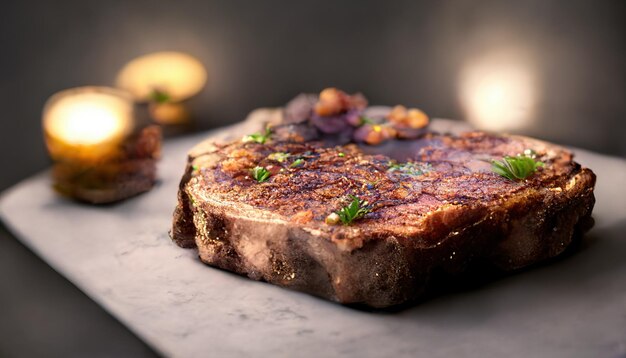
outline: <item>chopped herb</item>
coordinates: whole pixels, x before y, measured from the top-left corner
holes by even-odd
[[[266,168],[257,166],[251,170],[251,173],[253,177],[256,181],[260,183],[264,182],[270,177],[270,173]]]
[[[196,171],[200,168],[196,165],[192,165],[192,170],[194,171]]]
[[[281,152],[274,152],[276,153],[271,153],[268,157],[268,159],[280,162],[284,162],[290,155],[289,153]]]
[[[261,144],[265,144],[265,143],[269,138],[271,134],[271,130],[269,126],[267,126],[264,133],[256,133],[244,136],[242,140],[244,142],[253,142]]]
[[[353,195],[350,195],[351,201],[349,204],[338,211],[336,213],[341,221],[345,225],[350,225],[353,221],[361,218],[371,211],[367,201],[364,201]]]
[[[400,163],[396,163],[390,162],[388,165],[388,172],[396,172],[402,175],[417,176],[422,175],[432,170],[432,167],[427,163],[418,163],[412,162]]]
[[[298,158],[289,166],[293,168],[295,167],[299,167],[303,165],[305,161],[301,158]]]
[[[339,152],[338,155],[340,157],[345,157],[345,153],[341,152]]]
[[[516,181],[524,179],[530,176],[540,167],[544,165],[543,162],[535,160],[536,154],[533,150],[526,150],[523,155],[519,153],[516,157],[506,156],[501,161],[497,160],[491,160],[492,167],[492,171],[500,175],[513,181]]]
[[[361,125],[368,124],[377,124],[377,121],[369,117],[365,116],[360,116],[361,124]]]
[[[161,104],[169,102],[171,100],[171,96],[165,92],[162,91],[157,89],[154,89],[150,94],[149,96],[150,100],[151,100],[157,103]]]

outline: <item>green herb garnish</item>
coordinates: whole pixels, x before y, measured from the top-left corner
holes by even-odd
[[[274,152],[276,153],[271,153],[268,157],[268,159],[276,161],[281,162],[281,163],[288,159],[288,158],[290,155],[289,153],[281,152]]]
[[[270,177],[270,173],[267,169],[263,167],[257,166],[251,170],[252,177],[258,182],[260,183],[264,182]]]
[[[271,130],[269,126],[267,126],[264,133],[256,133],[244,136],[242,140],[244,142],[253,142],[261,144],[265,144],[265,143],[269,138],[271,134]]]
[[[516,181],[524,179],[530,176],[540,167],[544,165],[543,162],[535,160],[535,153],[531,150],[525,150],[524,155],[520,154],[514,157],[510,156],[506,156],[501,160],[491,160],[492,167],[492,171],[500,175],[513,181]]]
[[[371,211],[367,201],[362,200],[357,197],[353,195],[349,195],[352,200],[349,204],[338,211],[336,213],[341,221],[345,225],[350,225],[353,221],[361,218]]]
[[[171,96],[165,92],[162,91],[157,89],[154,89],[150,94],[149,96],[150,100],[151,100],[157,103],[161,104],[169,102],[171,100]]]
[[[345,153],[341,152],[340,151],[337,155],[340,157],[345,157]]]
[[[388,172],[396,172],[403,175],[416,176],[422,175],[432,170],[432,167],[427,163],[418,163],[412,162],[400,163],[396,163],[390,162],[388,165]]]
[[[360,116],[361,125],[368,124],[372,125],[377,124],[378,124],[377,121],[369,117],[365,116]]]
[[[300,158],[298,158],[289,166],[293,168],[295,167],[299,167],[303,165],[305,161],[304,159]]]

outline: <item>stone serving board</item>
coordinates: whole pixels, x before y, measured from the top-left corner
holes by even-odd
[[[253,281],[201,264],[194,250],[181,249],[173,244],[168,236],[178,183],[185,164],[186,152],[196,143],[208,136],[239,136],[250,131],[254,123],[246,122],[216,131],[166,141],[160,168],[160,183],[150,192],[116,205],[99,207],[79,204],[58,197],[50,188],[49,172],[44,172],[26,180],[3,193],[0,199],[0,216],[21,241],[158,351],[167,356],[194,357],[200,356],[231,357],[415,357],[626,357],[626,161],[575,149],[577,160],[595,171],[598,177],[594,215],[597,223],[578,252],[554,263],[529,270],[470,289],[438,296],[398,312],[366,312],[342,306],[300,293]],[[437,120],[432,125],[437,129],[458,130],[459,122]]]

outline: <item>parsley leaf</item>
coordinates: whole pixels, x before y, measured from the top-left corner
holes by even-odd
[[[261,183],[267,181],[270,176],[270,173],[266,168],[258,166],[251,170],[251,174],[254,179],[258,182]]]
[[[297,159],[289,166],[293,168],[302,166],[304,164],[305,160],[301,158],[299,158]]]
[[[268,157],[268,159],[276,161],[281,162],[281,163],[288,159],[288,158],[290,155],[289,153],[281,152],[274,152],[276,153],[271,153]]]
[[[401,175],[416,176],[422,175],[432,170],[432,167],[427,163],[418,163],[412,162],[400,163],[396,163],[390,162],[388,165],[388,172],[396,172]]]
[[[371,211],[371,209],[367,201],[362,200],[357,197],[353,195],[350,195],[351,201],[348,205],[342,208],[338,211],[336,213],[341,221],[345,225],[350,225],[353,221],[361,218]]]
[[[377,121],[369,117],[365,116],[360,116],[360,125],[368,124],[373,125],[377,124]]]
[[[171,96],[165,92],[158,89],[154,89],[150,94],[149,96],[150,100],[151,100],[157,103],[161,104],[169,102],[171,100]]]
[[[491,160],[492,167],[492,171],[510,180],[517,181],[524,179],[530,176],[540,167],[544,165],[544,163],[540,161],[536,161],[534,158],[534,152],[530,151],[525,151],[525,155],[518,154],[516,157],[506,156],[501,160]]]
[[[271,134],[271,130],[268,125],[266,128],[264,133],[256,133],[244,136],[242,140],[245,143],[250,142],[254,142],[260,144],[265,144],[266,142],[269,138]]]

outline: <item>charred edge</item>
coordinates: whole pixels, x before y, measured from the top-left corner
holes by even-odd
[[[197,211],[195,215],[198,227],[196,229],[196,245],[199,249],[199,254],[201,261],[216,267],[255,279],[247,270],[240,255],[230,241],[233,229],[228,224],[232,223],[227,217],[219,214],[212,214],[205,211]]]
[[[580,237],[593,226],[593,220],[591,216],[592,209],[595,203],[595,198],[593,193],[585,193],[573,199],[568,204],[557,207],[547,215],[543,225],[538,228],[538,236],[543,237],[546,242],[542,249],[541,256],[546,259],[560,255],[572,244],[576,237]]]
[[[424,292],[429,278],[429,264],[425,262],[420,262],[411,250],[393,237],[386,240],[373,240],[368,242],[360,249],[347,254],[349,257],[343,261],[342,270],[344,274],[353,270],[357,266],[367,262],[363,269],[355,272],[346,285],[335,285],[340,301],[345,304],[362,305],[380,308],[399,304],[405,302],[414,300]]]
[[[185,248],[192,248],[196,247],[195,239],[196,233],[196,229],[193,220],[192,204],[186,190],[187,185],[191,178],[193,169],[189,161],[186,167],[185,172],[179,184],[178,197],[178,203],[174,212],[174,220],[172,229],[170,233],[172,240],[179,246]]]
[[[420,265],[410,265],[411,255],[407,255],[407,250],[395,239],[369,241],[361,248],[352,252],[339,250],[333,243],[318,240],[316,244],[311,243],[312,239],[298,230],[290,230],[285,246],[269,246],[270,272],[263,276],[263,280],[290,289],[307,293],[343,304],[362,305],[373,307],[383,307],[401,303],[414,298],[421,294],[425,286],[424,274],[415,272],[411,269]],[[323,257],[328,257],[327,261],[322,263]]]
[[[319,261],[311,251],[312,251],[310,238],[306,238],[299,235],[293,230],[289,230],[285,249],[270,246],[271,270],[272,271],[266,281],[299,291],[332,300],[336,300],[336,295],[332,284],[330,275],[323,263]]]
[[[541,200],[528,200],[536,204],[529,207],[520,206],[525,211],[518,215],[510,223],[517,226],[505,232],[505,240],[501,241],[498,249],[494,251],[499,257],[492,258],[494,264],[505,270],[510,271],[524,269],[556,257],[560,255],[568,249],[576,237],[580,236],[594,224],[591,215],[595,200],[593,193],[593,187],[595,183],[595,175],[588,170],[584,169],[579,175],[578,189],[574,187],[567,198],[541,198]]]

